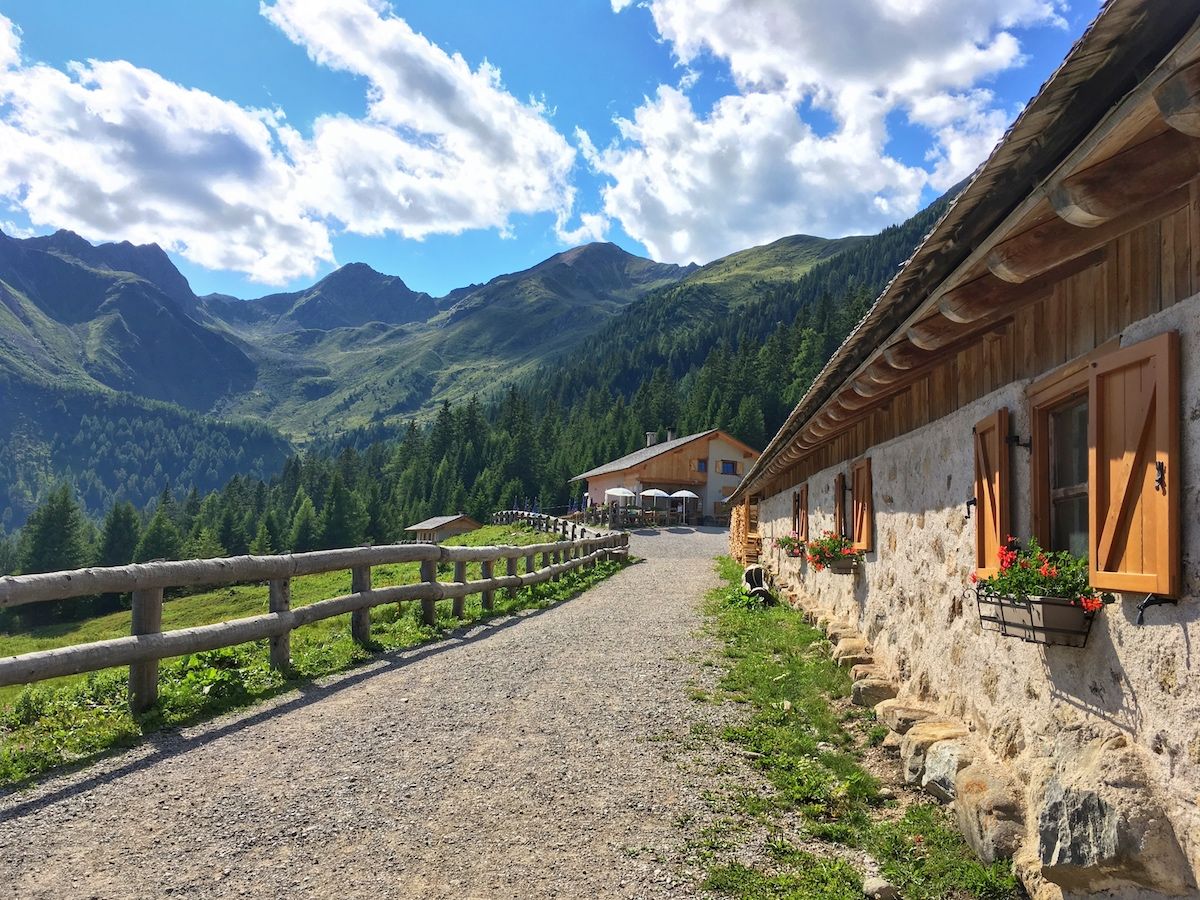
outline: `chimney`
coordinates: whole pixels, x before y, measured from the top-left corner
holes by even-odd
[[[645,436],[646,442],[645,446],[648,448],[654,446],[658,441],[657,431],[646,431]]]
[[[673,441],[675,438],[675,434],[674,429],[667,429],[666,436],[666,441]]]

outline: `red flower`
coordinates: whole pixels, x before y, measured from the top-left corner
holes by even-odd
[[[847,547],[842,548],[841,552],[843,556],[850,556],[854,555],[856,551],[854,549]]]
[[[1098,595],[1089,597],[1080,597],[1080,603],[1084,610],[1089,613],[1093,613],[1099,611],[1104,605],[1102,598]]]
[[[969,576],[969,581],[973,584],[977,583],[978,579],[977,571],[972,571]]]

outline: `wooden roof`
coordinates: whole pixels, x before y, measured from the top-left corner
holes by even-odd
[[[1152,0],[1110,0],[1054,73],[1019,116],[990,155],[832,357],[743,480],[731,500],[737,500],[783,468],[782,452],[795,459],[797,438],[803,430],[819,432],[813,440],[830,438],[830,426],[811,428],[813,418],[921,307],[953,274],[960,277],[983,243],[1019,213],[1027,224],[1039,214],[1052,219],[1055,211],[1029,200],[1064,161],[1163,60],[1197,21],[1195,5],[1163,3]]]
[[[472,518],[463,514],[455,514],[436,517],[433,517],[405,528],[404,530],[408,532],[415,531],[421,531],[436,530],[449,524],[463,520],[471,524],[474,529],[482,526]]]

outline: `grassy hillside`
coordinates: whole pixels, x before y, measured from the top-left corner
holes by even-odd
[[[753,299],[755,286],[761,286],[768,282],[783,282],[794,281],[818,263],[869,240],[866,236],[831,239],[802,235],[792,235],[769,244],[740,251],[707,264],[683,279],[684,284],[725,285],[745,299]]]

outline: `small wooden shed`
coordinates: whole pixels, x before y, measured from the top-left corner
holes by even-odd
[[[416,540],[421,542],[436,543],[451,537],[473,531],[481,527],[480,523],[470,517],[463,514],[456,514],[431,518],[407,527],[405,531],[414,535]]]

